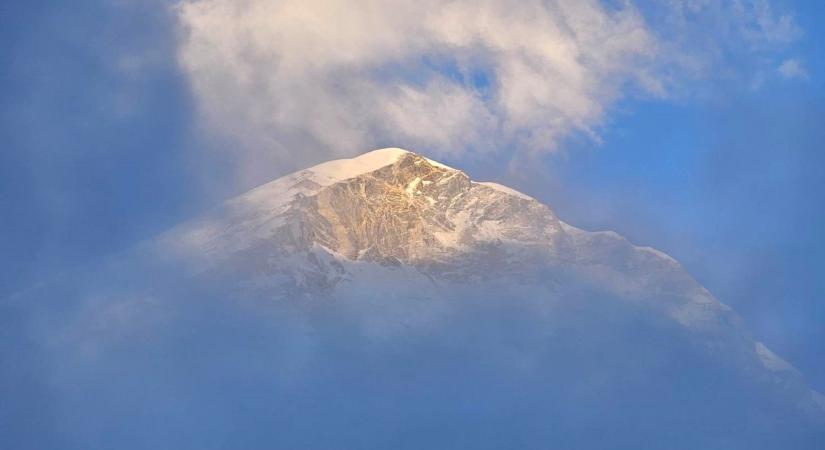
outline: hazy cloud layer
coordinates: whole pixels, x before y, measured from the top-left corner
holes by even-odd
[[[740,76],[724,65],[727,60],[755,57],[754,73],[764,64],[773,72],[779,61],[769,61],[800,34],[790,15],[776,13],[765,0],[727,2],[681,1],[643,3],[576,0],[530,1],[491,0],[483,1],[365,1],[354,4],[338,0],[187,0],[179,4],[180,43],[179,60],[188,77],[207,130],[230,139],[249,171],[271,161],[288,165],[358,153],[377,146],[394,145],[411,147],[439,156],[488,153],[518,147],[525,154],[557,151],[561,139],[575,131],[598,138],[598,130],[611,106],[627,95],[668,96],[682,91],[697,79]]]
[[[0,448],[27,449],[324,449],[519,448],[632,449],[818,449],[824,429],[793,400],[800,394],[752,365],[739,365],[747,355],[736,351],[736,341],[703,338],[636,301],[614,295],[596,285],[562,276],[554,287],[519,282],[423,286],[413,277],[398,292],[343,286],[334,297],[281,299],[244,290],[219,270],[191,277],[186,260],[157,261],[136,257],[68,273],[0,304],[0,360],[15,362],[0,366]]]

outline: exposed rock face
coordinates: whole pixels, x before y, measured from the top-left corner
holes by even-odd
[[[401,156],[394,164],[323,188],[315,195],[298,199],[294,204],[289,224],[296,247],[308,248],[315,244],[321,245],[349,259],[384,262],[394,261],[426,267],[447,261],[470,249],[475,249],[482,245],[509,240],[526,244],[546,244],[552,241],[552,235],[561,230],[559,222],[550,210],[537,202],[502,192],[485,185],[472,182],[463,172],[431,164],[426,158],[410,153]]]
[[[351,279],[354,262],[411,267],[431,279],[457,283],[484,280],[518,280],[525,283],[544,283],[562,278],[591,280],[631,298],[657,297],[654,306],[682,323],[710,327],[738,321],[726,306],[716,301],[669,257],[653,249],[636,247],[613,232],[585,232],[561,222],[550,208],[525,195],[500,185],[472,181],[466,174],[411,152],[385,148],[351,160],[335,161],[283,177],[228,202],[222,210],[171,231],[162,240],[162,249],[176,248],[200,261],[199,268],[236,271],[242,278],[254,274],[271,295],[291,297],[328,293],[342,282]]]

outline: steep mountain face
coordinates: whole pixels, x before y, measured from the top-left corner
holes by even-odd
[[[654,306],[682,324],[698,327],[739,326],[735,315],[700,286],[669,256],[650,248],[636,247],[614,232],[586,232],[561,222],[551,209],[528,196],[498,184],[472,181],[465,173],[401,149],[381,149],[350,160],[333,161],[273,181],[232,200],[207,217],[188,223],[162,236],[160,248],[165,252],[173,248],[197,261],[198,270],[231,270],[243,277],[278,280],[269,294],[284,297],[302,294],[323,295],[352,281],[353,271],[370,266],[404,266],[428,277],[432,283],[490,281],[546,282],[548,274],[589,280],[626,297],[656,297]]]
[[[176,235],[173,240],[199,241],[195,245],[225,252],[243,249],[224,246],[226,234],[212,234],[207,230],[224,229],[230,224],[242,227],[233,234],[241,239],[255,238],[269,242],[288,253],[308,250],[315,246],[321,246],[349,260],[412,265],[423,268],[445,263],[486,246],[511,242],[526,246],[553,243],[553,235],[561,231],[561,224],[549,209],[528,197],[494,184],[473,182],[463,173],[404,150],[386,149],[369,153],[351,161],[329,163],[282,178],[231,201],[215,220],[192,224],[183,235]],[[359,169],[338,168],[349,164]]]
[[[818,449],[825,438],[825,402],[790,365],[752,337],[736,314],[689,276],[675,260],[653,249],[635,246],[613,232],[585,232],[562,222],[551,209],[530,197],[498,184],[473,181],[464,173],[408,151],[385,148],[346,160],[328,162],[267,183],[143,245],[133,262],[91,274],[93,290],[81,284],[60,291],[61,307],[68,310],[65,292],[76,292],[75,321],[54,323],[39,316],[31,322],[59,336],[46,339],[41,352],[55,355],[49,372],[66,374],[62,384],[50,382],[67,412],[101,401],[100,412],[86,416],[60,415],[64,428],[103,430],[113,436],[130,436],[134,423],[147,423],[160,432],[127,441],[148,443],[146,448],[417,448],[736,449]],[[92,448],[91,432],[77,437],[78,448]]]

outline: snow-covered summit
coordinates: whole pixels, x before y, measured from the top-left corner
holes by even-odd
[[[296,181],[313,183],[319,187],[324,187],[377,170],[395,163],[400,159],[406,156],[413,155],[425,160],[430,164],[449,170],[457,170],[432,160],[425,158],[410,151],[398,148],[383,148],[364,153],[355,157],[328,161],[316,165],[285,176],[252,190],[251,192],[264,191],[272,191],[283,187],[284,183],[294,185]]]
[[[371,151],[352,158],[328,161],[306,169],[303,172],[311,173],[310,178],[318,184],[325,186],[377,170],[381,168],[392,164],[396,162],[401,158],[412,153],[410,151],[398,148],[385,148]]]
[[[405,266],[427,275],[430,279],[451,282],[467,282],[478,279],[507,280],[517,277],[532,282],[543,282],[548,270],[596,280],[628,295],[667,294],[672,301],[655,303],[655,307],[686,326],[714,328],[725,321],[730,309],[715,300],[671,258],[660,252],[635,246],[613,232],[586,232],[562,222],[549,207],[526,195],[500,184],[472,181],[467,174],[406,150],[391,148],[372,151],[355,158],[331,161],[287,175],[228,201],[222,209],[174,229],[162,238],[164,249],[174,248],[198,261],[203,269],[253,265],[256,275],[287,280],[307,288],[327,290],[342,286],[355,262],[390,266]],[[309,257],[314,263],[295,262]]]
[[[276,242],[283,248],[304,249],[318,244],[351,260],[397,260],[404,263],[431,264],[456,258],[460,253],[470,252],[482,242],[508,242],[515,246],[548,241],[562,226],[551,210],[528,196],[499,184],[474,182],[463,172],[409,151],[396,148],[387,148],[369,152],[353,158],[330,161],[290,174],[256,188],[227,202],[219,212],[186,224],[170,234],[176,244],[196,253],[203,252],[219,256],[254,247],[259,241]]]

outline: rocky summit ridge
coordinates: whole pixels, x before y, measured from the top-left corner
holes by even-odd
[[[669,256],[652,248],[635,246],[614,232],[586,232],[562,222],[549,207],[526,195],[498,184],[474,181],[465,173],[409,151],[390,147],[370,152],[351,159],[335,160],[284,176],[232,199],[210,213],[166,232],[157,242],[164,253],[173,250],[187,259],[197,272],[228,271],[244,279],[253,275],[267,296],[288,297],[324,296],[353,280],[353,273],[366,270],[385,271],[394,267],[412,271],[436,283],[467,283],[481,280],[538,284],[565,279],[588,280],[630,298],[657,298],[650,304],[684,325],[708,328],[725,327],[740,320],[727,306],[717,301]]]
[[[437,278],[448,276],[447,266],[466,266],[469,260],[483,257],[496,267],[473,267],[477,270],[490,269],[489,276],[524,269],[524,257],[567,263],[597,263],[606,247],[628,254],[630,264],[660,270],[679,271],[678,264],[669,256],[650,248],[634,246],[613,232],[585,232],[560,221],[549,207],[522,193],[495,183],[473,181],[467,174],[409,151],[391,148],[372,151],[355,158],[328,162],[285,176],[231,200],[208,215],[180,226],[164,236],[165,242],[180,251],[207,255],[217,261],[238,253],[247,253],[265,248],[280,255],[311,251],[318,246],[344,260],[413,265]]]

